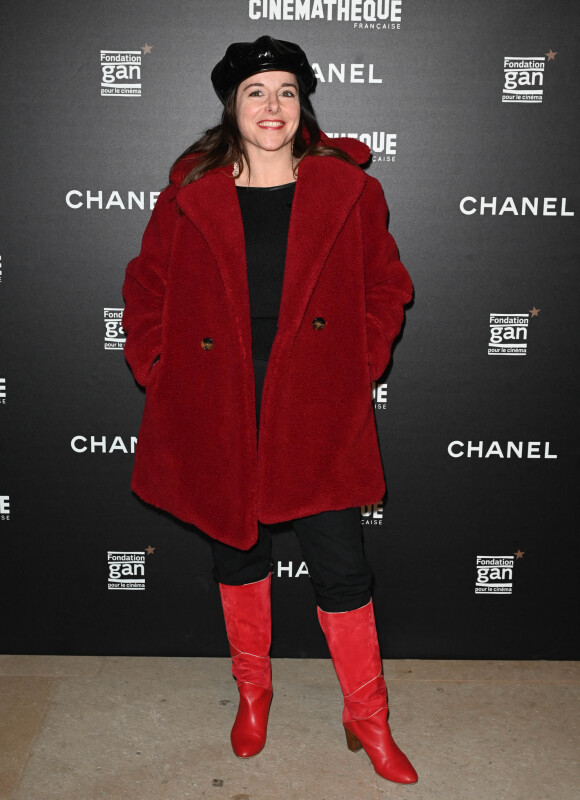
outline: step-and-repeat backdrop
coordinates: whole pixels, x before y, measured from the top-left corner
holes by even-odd
[[[375,599],[383,656],[394,658],[574,658],[577,554],[578,248],[578,6],[577,2],[358,0],[62,0],[44,4],[10,3],[4,11],[0,268],[0,438],[0,540],[3,610],[0,639],[3,652],[91,654],[226,655],[226,638],[207,539],[193,528],[147,506],[130,493],[130,475],[144,397],[124,363],[121,284],[173,159],[221,114],[208,75],[229,44],[266,34],[297,42],[306,50],[319,80],[313,100],[323,131],[359,138],[372,148],[371,174],[381,181],[391,209],[390,227],[417,291],[389,371],[372,389],[389,493],[380,504],[360,510],[366,550],[376,574]],[[274,535],[274,656],[318,657],[327,654],[306,569],[292,531],[282,529]]]

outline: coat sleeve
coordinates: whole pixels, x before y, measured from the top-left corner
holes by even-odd
[[[123,288],[125,307],[122,324],[126,335],[125,356],[138,383],[145,386],[154,361],[161,355],[162,318],[167,271],[178,211],[175,199],[177,188],[171,184],[159,196],[143,236],[140,254],[128,263]]]
[[[377,380],[384,372],[390,360],[391,348],[394,340],[400,331],[404,316],[404,307],[413,298],[413,288],[409,275],[399,259],[397,245],[387,229],[388,211],[381,184],[374,178],[367,176],[367,182],[361,198],[361,215],[365,268],[366,316],[368,352],[371,380]]]

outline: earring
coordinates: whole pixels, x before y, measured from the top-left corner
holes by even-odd
[[[295,171],[294,162],[294,139],[292,139],[291,146],[291,167],[292,173],[294,176],[294,169]]]
[[[232,175],[233,179],[239,177],[240,171],[239,163],[236,160],[233,165]]]

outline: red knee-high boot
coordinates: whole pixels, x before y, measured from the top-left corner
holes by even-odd
[[[349,749],[355,752],[363,748],[370,758],[376,772],[382,777],[398,783],[415,783],[419,778],[410,762],[393,740],[387,720],[388,712],[386,687],[383,675],[372,601],[366,605],[350,612],[328,613],[318,608],[318,617],[327,642],[344,697],[343,722]]]
[[[248,758],[259,753],[265,746],[268,716],[272,697],[271,667],[269,654],[271,639],[271,605],[270,600],[271,576],[260,581],[239,586],[219,584],[226,627],[232,660],[232,672],[236,680],[240,695],[238,711],[231,733],[231,740],[234,753],[239,757]]]

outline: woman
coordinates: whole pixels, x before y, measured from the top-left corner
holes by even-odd
[[[146,403],[137,446],[132,487],[143,499],[195,525],[210,536],[240,702],[230,741],[239,757],[252,757],[264,747],[272,690],[270,663],[270,524],[292,520],[314,586],[320,619],[345,698],[343,721],[350,750],[365,749],[379,775],[396,782],[415,783],[418,775],[391,738],[387,718],[387,701],[370,592],[372,574],[363,556],[359,506],[378,502],[385,490],[369,386],[385,370],[413,288],[386,227],[387,210],[380,184],[361,170],[371,151],[356,140],[329,140],[320,132],[308,96],[317,83],[305,55],[297,45],[264,36],[252,43],[233,43],[212,72],[212,83],[224,105],[222,119],[176,161],[145,232],[140,255],[129,264],[124,285],[126,356],[137,381],[146,387]]]

